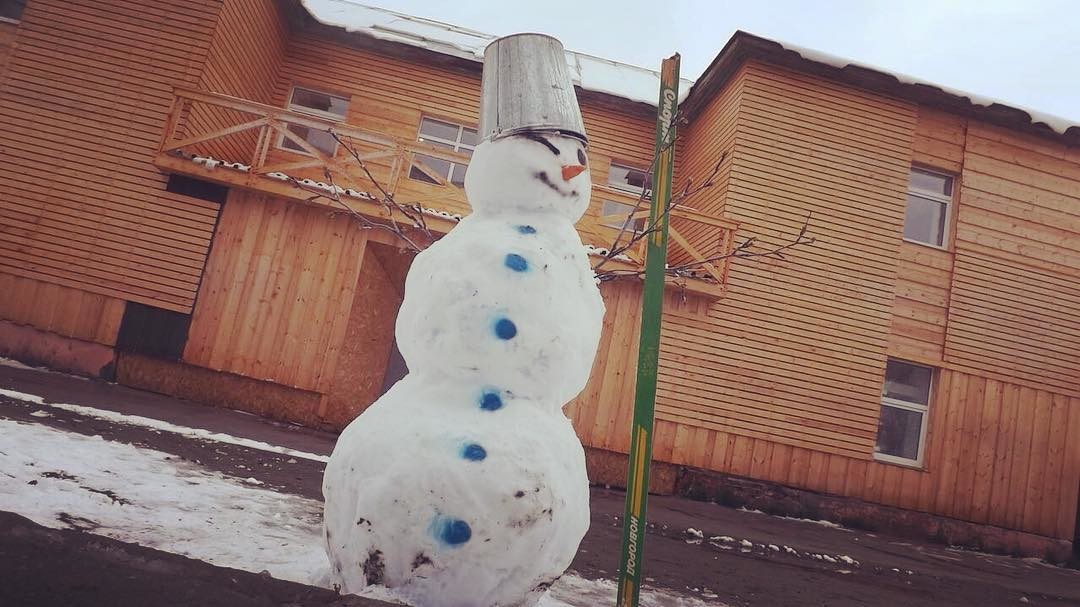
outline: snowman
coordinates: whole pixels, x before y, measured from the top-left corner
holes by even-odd
[[[569,565],[589,524],[589,496],[583,449],[562,407],[585,387],[597,348],[604,309],[588,259],[574,225],[588,207],[591,190],[584,129],[561,43],[545,35],[525,34],[495,40],[485,51],[480,145],[474,151],[464,186],[473,212],[450,233],[414,258],[396,325],[397,344],[411,371],[342,432],[324,475],[325,538],[333,582],[349,593],[374,585],[386,587],[397,598],[417,607],[532,607]]]

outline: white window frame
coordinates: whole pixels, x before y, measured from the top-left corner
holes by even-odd
[[[471,153],[479,143],[471,145],[463,143],[462,139],[465,129],[476,131],[478,137],[478,128],[474,128],[455,121],[423,115],[418,125],[417,136],[417,141],[421,143],[431,141],[451,146],[453,152],[460,153],[465,150]],[[445,138],[423,134],[422,129],[425,120],[441,123],[458,127],[456,140],[450,140]],[[440,176],[449,185],[457,186],[451,181],[456,168],[461,165],[467,168],[468,164],[450,160],[442,159],[420,151],[413,153],[413,162],[417,163],[416,155],[426,156],[450,163],[449,174]],[[412,180],[433,185],[426,181],[412,177],[412,166],[411,164],[406,177]]]
[[[20,12],[20,16],[16,18],[0,16],[0,23],[4,23],[17,24],[21,23],[22,19],[21,16],[22,12],[25,11],[26,6],[24,2],[23,11]]]
[[[323,118],[344,124],[347,114],[347,107],[345,116],[300,105],[294,105],[292,101],[296,90],[300,90],[346,100],[346,107],[351,101],[350,97],[305,86],[295,85],[290,89],[286,110],[292,111],[316,117]],[[307,151],[285,146],[285,133],[279,133],[276,145],[279,149],[292,153],[311,156]],[[335,141],[333,152],[326,152],[331,157],[335,156],[340,145]]]
[[[947,196],[939,193],[916,188],[909,183],[906,191],[906,195],[912,195],[934,201],[943,203],[945,207],[945,214],[943,226],[942,241],[940,245],[913,239],[902,235],[903,241],[940,250],[949,250],[950,239],[953,210],[953,200],[955,196],[957,184],[957,176],[949,173],[926,168],[919,166],[912,166],[910,172],[919,172],[945,178],[950,180],[950,190],[952,194]],[[907,201],[905,197],[905,219],[906,221]]]
[[[615,167],[640,172],[650,176],[650,171],[639,168],[631,165],[613,161],[610,163],[606,185],[614,190],[640,196],[644,193],[651,192],[651,190],[647,190],[643,187],[638,187],[627,184],[611,183],[611,169]]]
[[[878,452],[876,448],[876,436],[875,440],[875,447],[873,455],[875,460],[909,467],[922,468],[925,454],[930,403],[934,400],[936,377],[938,369],[934,367],[897,358],[890,357],[888,360],[929,369],[930,373],[926,405],[911,402],[889,397],[883,395],[880,402],[882,407],[888,406],[922,413],[917,456],[914,460],[889,454]]]

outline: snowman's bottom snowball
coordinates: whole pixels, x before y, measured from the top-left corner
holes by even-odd
[[[588,488],[583,449],[566,415],[531,401],[510,396],[496,410],[482,408],[484,387],[462,382],[425,381],[412,374],[401,381],[345,429],[337,443],[324,477],[326,542],[333,574],[344,591],[356,592],[370,584],[385,585],[410,604],[420,607],[490,607],[534,604],[552,582],[569,566],[589,525]]]

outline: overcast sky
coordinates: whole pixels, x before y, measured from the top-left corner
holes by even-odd
[[[661,59],[676,51],[682,53],[682,76],[696,79],[736,29],[810,48],[928,81],[1066,118],[1080,125],[1080,0],[940,0],[936,2],[869,0],[745,0],[741,1],[637,0],[603,1],[575,0],[533,0],[529,2],[474,0],[360,0],[370,4],[498,35],[527,31],[545,32],[562,40],[566,48],[657,70]]]

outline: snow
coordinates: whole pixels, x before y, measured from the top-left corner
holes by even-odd
[[[318,501],[248,485],[247,480],[235,479],[157,451],[33,424],[0,419],[0,474],[6,477],[0,485],[0,510],[14,512],[50,528],[79,528],[92,533],[254,573],[269,571],[276,578],[305,583],[324,580],[327,564],[320,532],[322,504]],[[607,580],[587,580],[575,575],[564,575],[541,601],[539,607],[587,607],[615,602],[615,584]],[[723,607],[654,588],[642,592],[643,607]],[[376,591],[364,595],[380,598]]]
[[[329,26],[340,27],[350,32],[359,33],[383,40],[400,43],[472,61],[482,62],[484,49],[496,36],[431,20],[369,6],[349,0],[303,0],[303,5],[315,19]],[[568,50],[566,56],[574,84],[585,90],[609,94],[633,101],[656,105],[659,97],[659,72],[652,70]],[[684,99],[692,84],[692,80],[682,79],[681,94]]]
[[[562,408],[583,389],[588,380],[600,335],[604,306],[575,224],[588,207],[591,185],[583,143],[571,137],[548,135],[543,137],[510,136],[482,143],[475,148],[465,180],[466,195],[473,212],[442,238],[416,256],[409,271],[396,325],[397,344],[410,372],[353,421],[340,436],[324,475],[325,531],[332,579],[348,592],[380,584],[417,607],[534,604],[570,564],[589,525],[589,493],[583,448]]]
[[[1057,133],[1064,134],[1069,127],[1078,126],[1074,121],[982,95],[972,93],[928,82],[902,73],[818,51],[785,42],[774,41],[786,50],[792,51],[805,59],[842,69],[849,66],[872,70],[895,77],[900,82],[905,84],[929,86],[951,95],[968,99],[973,105],[987,107],[998,105],[1027,112],[1033,124],[1043,123]]]
[[[199,559],[218,565],[258,572],[264,569],[276,577],[306,583],[310,574],[326,567],[326,558],[318,539],[322,505],[316,501],[256,489],[161,452],[31,424],[0,419],[0,472],[10,477],[0,484],[0,510],[15,512],[47,527],[78,527],[113,538]]]
[[[303,4],[316,20],[328,25],[371,36],[473,61],[482,61],[484,49],[496,36],[431,20],[364,5],[352,0],[302,0]],[[567,50],[567,62],[576,84],[585,90],[605,93],[633,101],[657,105],[660,73],[652,70]],[[902,83],[936,88],[948,94],[968,99],[972,104],[985,107],[999,105],[1027,112],[1033,124],[1043,123],[1059,134],[1076,125],[1073,121],[986,96],[971,93],[929,82],[906,74],[810,49],[789,43],[773,40],[780,46],[806,59],[839,68],[850,66],[868,69],[892,76]],[[690,94],[693,81],[684,78],[680,87],[680,102]]]
[[[82,405],[59,403],[45,403],[43,397],[0,388],[0,395],[12,398],[107,421],[129,425],[139,426],[155,430],[177,434],[196,439],[226,443],[319,462],[326,462],[330,459],[326,456],[269,444],[265,442],[202,429],[183,426],[152,418],[115,412]]]

